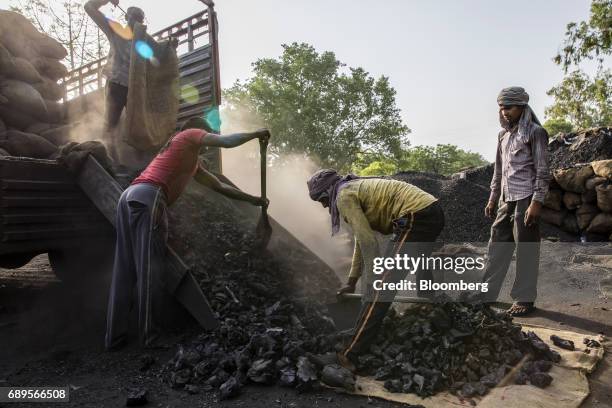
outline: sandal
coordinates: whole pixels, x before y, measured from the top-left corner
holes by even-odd
[[[526,316],[534,312],[536,308],[532,302],[515,302],[506,312],[510,315],[514,317]]]

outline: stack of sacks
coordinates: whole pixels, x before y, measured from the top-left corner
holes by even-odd
[[[612,159],[595,161],[587,164],[580,164],[568,168],[553,170],[554,180],[546,197],[542,214],[543,221],[556,226],[567,232],[585,237],[589,241],[612,241]]]
[[[40,32],[22,15],[12,11],[0,10],[0,155],[24,156],[38,158],[47,158],[58,146],[67,142],[69,137],[69,127],[65,126],[65,116],[62,104],[58,102],[64,95],[62,86],[57,82],[67,74],[67,69],[60,61],[67,56],[67,52],[61,44],[52,38]]]

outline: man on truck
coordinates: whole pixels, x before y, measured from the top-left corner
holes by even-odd
[[[172,137],[148,166],[122,194],[118,202],[116,224],[117,238],[113,271],[108,307],[105,346],[107,350],[116,350],[127,343],[128,321],[133,289],[137,285],[138,303],[138,321],[140,341],[145,346],[150,346],[159,335],[159,294],[162,288],[167,231],[166,207],[172,205],[178,198],[192,177],[199,183],[230,198],[245,201],[258,206],[268,206],[268,201],[245,193],[234,187],[222,182],[210,172],[199,158],[199,153],[208,146],[231,148],[239,146],[253,139],[267,142],[271,134],[266,128],[254,132],[223,135],[214,134],[203,118],[192,118],[186,122],[181,131]]]
[[[105,96],[104,130],[110,142],[109,150],[112,158],[117,159],[116,147],[118,142],[118,134],[116,130],[123,110],[127,104],[129,78],[130,62],[132,46],[132,33],[136,23],[143,24],[145,15],[143,10],[137,7],[129,7],[126,12],[127,27],[123,27],[118,23],[107,18],[99,9],[110,2],[115,6],[119,5],[119,0],[90,0],[85,3],[84,8],[87,13],[105,34],[109,40],[110,48],[104,73],[106,77]]]

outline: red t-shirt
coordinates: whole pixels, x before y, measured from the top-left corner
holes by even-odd
[[[178,198],[191,178],[195,175],[198,165],[198,155],[203,139],[207,134],[204,130],[198,129],[188,129],[175,135],[172,139],[169,146],[162,152],[158,154],[142,173],[131,184],[145,183],[149,183],[161,186],[166,195],[167,203],[169,206]]]

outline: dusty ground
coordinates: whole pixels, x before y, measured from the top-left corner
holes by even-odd
[[[69,404],[44,405],[63,407],[116,407],[125,405],[126,389],[132,386],[148,388],[151,407],[213,407],[398,407],[402,405],[339,394],[330,390],[322,390],[303,395],[297,394],[294,390],[275,387],[249,387],[236,399],[220,402],[214,393],[189,394],[171,389],[163,383],[158,375],[161,367],[175,352],[174,344],[194,334],[190,330],[168,336],[165,342],[169,346],[145,351],[134,345],[116,353],[103,353],[102,347],[105,319],[106,287],[101,282],[86,290],[71,288],[55,279],[45,256],[41,256],[25,267],[15,271],[0,270],[0,386],[71,386],[71,400]],[[600,332],[609,337],[612,333],[612,305],[609,299],[612,289],[611,245],[594,245],[589,247],[566,246],[552,247],[543,252],[539,310],[535,316],[523,320],[531,323],[586,332]],[[606,358],[590,377],[592,392],[584,407],[612,407],[612,369],[611,346],[608,340]],[[157,362],[146,371],[142,371],[142,356],[149,353]],[[11,408],[22,404],[10,404]]]

